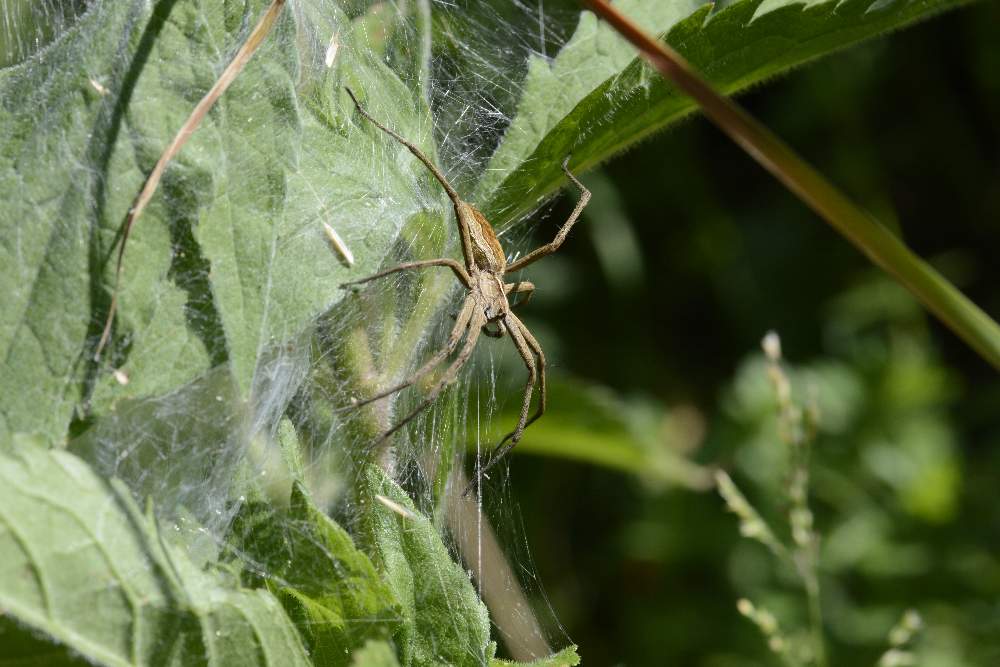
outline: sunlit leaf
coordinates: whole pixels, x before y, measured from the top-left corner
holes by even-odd
[[[393,146],[367,128],[355,126],[343,86],[352,85],[374,110],[392,109],[392,124],[420,143],[428,143],[429,116],[403,83],[344,34],[337,60],[328,68],[322,60],[328,41],[345,19],[331,2],[311,3],[300,12],[285,11],[270,36],[170,166],[144,216],[138,220],[126,250],[119,312],[112,346],[105,356],[119,374],[89,360],[110,302],[114,248],[124,218],[147,173],[267,3],[259,0],[245,6],[98,1],[47,49],[18,66],[0,72],[0,125],[9,129],[0,141],[0,193],[5,203],[0,281],[8,295],[0,319],[0,356],[4,357],[0,433],[37,432],[58,443],[82,401],[88,417],[98,417],[120,400],[158,395],[194,381],[212,367],[227,363],[244,400],[273,347],[302,334],[317,316],[343,297],[338,285],[348,276],[372,271],[381,262],[406,218],[440,204],[441,191],[416,187],[427,177]],[[333,225],[357,258],[357,267],[347,268],[325,238],[322,223]]]
[[[520,662],[496,659],[490,662],[490,667],[565,667],[579,665],[581,661],[574,645],[566,648],[551,656],[528,662]]]
[[[490,635],[489,617],[466,572],[453,561],[436,528],[414,505],[406,493],[379,469],[371,465],[366,473],[359,501],[367,508],[360,522],[361,538],[402,604],[404,623],[396,636],[404,665],[457,664],[481,664],[486,661]]]
[[[607,35],[608,26],[595,27],[594,18],[585,12],[568,49],[551,63],[533,62],[520,107],[531,120],[530,131],[522,130],[516,120],[511,126],[476,192],[485,212],[495,220],[515,220],[537,207],[539,203],[566,183],[559,166],[567,155],[580,170],[594,165],[696,110],[695,102],[666,83],[635,56],[623,63],[604,52],[618,53],[625,41]],[[682,16],[666,11],[652,19],[653,8],[675,6],[655,0],[619,3],[619,8],[651,32],[661,35],[721,91],[732,94],[837,49],[963,3],[953,0],[883,2],[879,0],[831,0],[813,3],[778,0],[741,0],[723,4],[713,13],[710,3]],[[569,60],[572,53],[575,69],[587,72],[582,78],[589,85],[576,85],[577,77],[564,76],[562,58]],[[598,47],[606,40],[612,42],[606,49]]]
[[[351,652],[369,640],[390,637],[400,622],[398,605],[392,592],[376,571],[368,557],[356,548],[349,534],[312,504],[302,486],[296,482],[292,489],[291,504],[287,516],[262,503],[251,504],[244,507],[233,528],[233,545],[238,559],[252,564],[247,572],[250,583],[266,585],[282,603],[304,639],[310,654],[317,663],[327,665],[346,665]]]
[[[226,576],[203,570],[190,561],[184,550],[171,546],[149,517],[142,514],[123,485],[98,478],[85,463],[69,453],[42,449],[39,445],[15,445],[10,453],[0,455],[0,605],[4,610],[4,644],[66,657],[62,646],[92,662],[109,665],[234,665],[311,665],[295,630],[278,601],[268,591],[243,589]]]

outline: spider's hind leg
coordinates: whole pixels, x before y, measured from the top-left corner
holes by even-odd
[[[378,445],[386,440],[394,433],[403,427],[434,402],[442,391],[457,378],[458,373],[471,356],[474,350],[480,334],[481,328],[485,322],[483,317],[473,306],[471,320],[468,326],[469,333],[463,346],[458,355],[445,371],[443,375],[429,392],[423,401],[409,414],[377,438],[374,444]]]
[[[443,362],[455,349],[462,336],[469,327],[476,301],[467,297],[458,315],[454,326],[449,335],[447,343],[439,350],[421,367],[401,383],[365,399],[355,402],[341,410],[355,409],[389,396],[410,386]]]
[[[525,428],[530,425],[543,415],[546,409],[546,361],[544,353],[539,343],[526,326],[518,319],[514,315],[516,324],[519,328],[520,332],[524,337],[529,347],[537,357],[538,382],[539,390],[539,402],[536,411],[525,423]]]

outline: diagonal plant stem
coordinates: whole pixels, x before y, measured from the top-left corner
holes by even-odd
[[[592,10],[635,46],[642,56],[668,80],[697,102],[706,116],[762,166],[880,267],[902,284],[938,318],[995,368],[1000,369],[1000,326],[984,312],[875,219],[852,202],[779,138],[730,99],[722,95],[703,79],[679,53],[647,34],[604,0],[585,0]]]
[[[94,354],[94,360],[99,361],[101,353],[108,342],[117,307],[125,248],[132,229],[155,192],[167,166],[180,151],[199,126],[213,105],[239,75],[271,30],[287,0],[273,0],[235,56],[206,95],[202,98],[159,159],[147,179],[129,211],[123,226],[117,254],[114,285],[109,310],[101,336]]]
[[[516,660],[527,662],[550,655],[552,650],[545,638],[532,606],[505,554],[495,531],[475,498],[467,496],[460,492],[471,484],[462,468],[458,467],[452,473],[451,488],[447,492],[445,519],[462,558],[478,585],[480,595],[490,612],[490,616],[512,657]]]

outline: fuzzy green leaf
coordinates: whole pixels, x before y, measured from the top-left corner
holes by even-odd
[[[244,401],[273,348],[302,334],[343,295],[337,286],[349,277],[371,272],[384,258],[403,223],[417,212],[444,211],[441,189],[423,188],[427,175],[406,152],[358,120],[342,86],[351,84],[369,106],[418,143],[429,145],[429,111],[392,72],[344,33],[336,62],[328,68],[322,58],[331,37],[347,20],[331,0],[306,3],[297,11],[285,10],[263,45],[166,171],[158,192],[135,227],[126,249],[115,335],[104,359],[124,373],[117,377],[90,361],[110,301],[115,247],[124,218],[150,169],[247,35],[267,3],[159,2],[98,0],[48,47],[19,65],[0,71],[0,194],[6,208],[0,220],[0,282],[7,296],[0,317],[0,434],[39,433],[51,442],[62,442],[73,415],[99,418],[121,401],[158,396],[199,379],[212,367],[227,365]],[[322,223],[335,227],[358,261],[349,269],[326,241]]]
[[[402,604],[404,622],[396,636],[404,667],[448,664],[485,664],[489,658],[490,628],[487,610],[479,598],[466,572],[454,561],[432,522],[419,511],[404,491],[375,466],[369,466],[364,474],[358,500],[366,508],[359,522],[359,528],[373,557]]]
[[[275,598],[268,591],[243,589],[227,578],[194,565],[184,550],[169,544],[150,518],[141,514],[124,486],[98,478],[88,466],[69,453],[22,444],[11,446],[9,454],[0,455],[0,606],[4,611],[4,627],[0,631],[5,646],[14,646],[27,661],[52,654],[62,663],[72,662],[71,653],[103,665],[237,665],[311,665],[294,627]]]
[[[490,662],[490,667],[572,667],[580,664],[580,658],[576,651],[577,646],[570,646],[549,657],[539,659],[528,663],[495,659]]]
[[[246,576],[255,586],[264,583],[280,599],[305,640],[312,660],[319,665],[347,665],[351,652],[369,640],[391,637],[401,621],[398,605],[392,592],[379,575],[366,555],[357,549],[348,533],[313,505],[302,485],[295,483],[292,490],[291,505],[287,516],[263,504],[250,504],[244,507],[233,528],[233,541],[239,560],[254,564]]]
[[[636,142],[697,110],[695,103],[650,71],[632,51],[632,59],[586,89],[568,84],[556,85],[558,103],[553,102],[552,86],[528,86],[518,108],[531,112],[552,103],[554,111],[542,116],[544,124],[533,132],[523,132],[514,121],[476,193],[479,201],[488,202],[483,210],[494,221],[517,220],[566,183],[559,166],[568,154],[577,169],[583,170],[607,159]],[[722,5],[713,13],[709,4],[671,25],[643,23],[643,7],[671,4],[647,0],[631,7],[622,2],[619,7],[649,30],[659,34],[722,92],[733,94],[794,67],[856,42],[962,4],[962,0],[896,0],[833,0],[805,3],[794,0],[740,0]],[[595,45],[600,43],[591,15],[584,13],[571,44],[584,39]],[[602,72],[609,62],[604,53],[590,46],[591,56],[576,63],[577,70]],[[529,79],[553,80],[560,70],[560,54],[551,65],[536,63]]]
[[[475,201],[486,201],[505,178],[514,170],[525,165],[525,160],[553,128],[568,115],[579,102],[609,78],[615,76],[635,59],[635,49],[619,37],[612,28],[601,22],[590,12],[584,12],[572,37],[552,61],[533,55],[529,61],[521,99],[516,114],[505,134],[504,140],[492,157],[476,190]],[[703,3],[698,0],[682,0],[675,2],[665,2],[645,0],[622,0],[616,5],[647,30],[658,33],[666,30],[690,14]]]

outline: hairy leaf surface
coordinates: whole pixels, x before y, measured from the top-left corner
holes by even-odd
[[[528,662],[518,662],[499,659],[493,659],[490,663],[490,667],[572,667],[580,664],[580,658],[576,650],[577,646],[570,646],[548,657]]]
[[[514,120],[477,190],[477,199],[485,203],[484,212],[496,222],[517,220],[566,183],[559,166],[567,155],[573,155],[571,164],[581,171],[602,162],[636,142],[697,110],[695,103],[648,69],[632,50],[633,58],[590,86],[560,85],[563,52],[551,63],[534,63],[519,107],[540,125],[528,133]],[[646,29],[660,35],[723,93],[733,94],[798,65],[851,44],[962,4],[961,0],[897,0],[832,0],[806,3],[780,0],[742,0],[722,4],[713,12],[709,3],[670,26],[642,20],[645,7],[668,4],[647,0],[634,6],[619,5],[625,13],[636,17]],[[592,15],[584,13],[570,46],[586,39],[591,46],[575,64],[579,70],[605,72],[611,62],[599,47],[601,31],[594,28]],[[547,114],[537,114],[538,108],[553,108]]]
[[[401,621],[398,604],[392,591],[379,575],[368,557],[356,548],[349,534],[312,504],[305,490],[298,482],[292,488],[291,506],[287,516],[280,515],[264,503],[250,504],[244,508],[234,526],[234,541],[239,559],[254,564],[247,572],[250,582],[256,585],[263,583],[279,598],[300,632],[314,661],[324,665],[347,665],[351,653],[370,640],[390,637]]]
[[[61,443],[75,411],[84,400],[86,416],[97,419],[121,400],[160,395],[196,380],[212,367],[227,364],[243,400],[261,378],[268,351],[298,335],[343,296],[337,286],[350,275],[371,271],[381,262],[404,221],[417,212],[441,209],[441,191],[422,187],[427,175],[413,168],[413,159],[357,121],[342,86],[351,85],[374,111],[392,108],[392,124],[418,142],[428,144],[430,116],[400,79],[344,36],[337,60],[328,68],[322,60],[330,38],[347,20],[329,0],[285,11],[261,48],[166,171],[159,190],[136,226],[127,246],[114,339],[101,367],[90,360],[111,299],[115,248],[124,218],[153,164],[250,31],[266,3],[98,1],[50,46],[17,66],[0,71],[0,126],[9,129],[0,140],[0,197],[5,203],[0,240],[0,282],[7,294],[0,320],[0,357],[3,361],[0,433],[30,432]],[[359,261],[349,270],[325,240],[323,222],[336,228]],[[106,363],[122,372],[116,381]]]
[[[490,626],[487,611],[462,567],[453,561],[436,528],[415,506],[407,494],[380,469],[371,465],[366,472],[360,499],[367,509],[359,527],[370,552],[402,604],[404,623],[397,635],[403,665],[482,664],[489,658]]]
[[[40,651],[23,657],[37,660],[52,653],[64,661],[72,660],[59,645],[91,661],[107,665],[237,665],[310,665],[297,633],[277,599],[265,590],[241,589],[234,580],[203,570],[190,561],[185,550],[172,546],[149,517],[141,513],[124,486],[100,478],[76,456],[30,444],[11,445],[7,454],[0,455],[0,606],[4,611],[4,641],[24,651]]]

